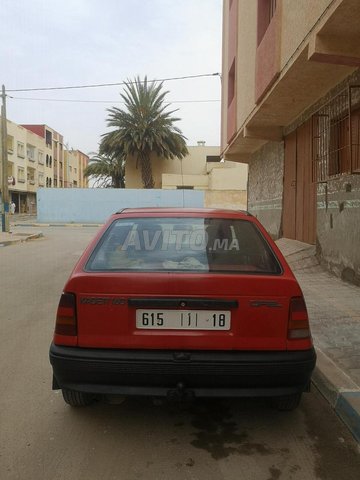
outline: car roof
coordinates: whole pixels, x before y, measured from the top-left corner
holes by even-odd
[[[227,215],[232,214],[238,216],[245,216],[247,217],[252,216],[250,213],[244,210],[224,209],[198,208],[176,207],[141,207],[137,208],[125,208],[116,212],[115,215],[126,214],[136,215],[149,214],[167,214],[174,215],[179,214],[212,215]]]

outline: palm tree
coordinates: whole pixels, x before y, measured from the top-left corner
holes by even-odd
[[[125,157],[124,155],[101,152],[90,159],[90,161],[84,172],[84,177],[93,177],[97,180],[93,186],[98,187],[125,188]]]
[[[185,138],[179,128],[173,125],[180,119],[171,116],[176,111],[165,111],[168,107],[164,100],[168,92],[162,90],[163,84],[155,82],[148,82],[146,76],[143,82],[138,76],[133,82],[129,81],[125,83],[125,88],[121,96],[125,104],[125,110],[115,107],[109,109],[108,126],[116,129],[103,135],[101,146],[104,151],[115,153],[121,151],[126,155],[135,156],[137,161],[136,166],[140,163],[143,184],[145,188],[154,188],[151,160],[152,154],[164,159],[182,158],[188,154]]]

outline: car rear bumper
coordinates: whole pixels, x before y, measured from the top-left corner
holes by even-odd
[[[160,396],[189,394],[201,397],[225,397],[270,396],[286,395],[307,390],[316,360],[316,355],[314,349],[303,351],[267,352],[221,351],[188,351],[95,349],[59,346],[52,344],[50,348],[50,361],[53,368],[54,378],[53,389],[63,388],[96,394],[149,395]]]

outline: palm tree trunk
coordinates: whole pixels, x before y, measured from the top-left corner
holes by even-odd
[[[154,188],[154,182],[152,174],[152,168],[151,163],[150,156],[146,154],[139,154],[140,160],[142,177],[142,181],[145,189],[150,189]]]

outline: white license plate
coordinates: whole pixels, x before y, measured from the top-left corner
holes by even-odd
[[[184,330],[230,330],[231,311],[193,310],[165,310],[143,309],[136,309],[136,327],[139,329],[161,329]]]

